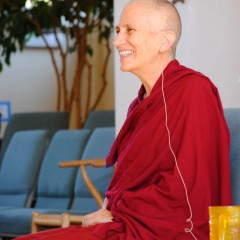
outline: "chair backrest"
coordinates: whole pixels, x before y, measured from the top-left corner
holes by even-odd
[[[93,129],[103,127],[114,127],[115,125],[115,114],[114,110],[93,110],[89,115],[83,127],[85,129]]]
[[[0,152],[0,165],[8,145],[14,133],[18,131],[29,130],[43,129],[48,130],[50,139],[56,131],[60,129],[67,129],[68,127],[68,113],[66,112],[30,112],[28,113],[16,113],[12,114],[11,120],[9,122],[7,126],[3,136],[2,141]]]
[[[29,199],[32,195],[34,188],[36,185],[37,178],[41,164],[48,142],[48,134],[46,130],[35,130],[31,131],[20,131],[14,134],[7,149],[2,163],[2,167],[0,173],[0,206],[21,207],[30,206],[32,199]]]
[[[105,158],[107,155],[114,140],[115,136],[115,128],[110,127],[108,128],[96,128],[91,135],[83,153],[82,158],[83,159]],[[75,193],[73,204],[71,210],[79,211],[84,214],[97,210],[98,206],[95,200],[89,191],[83,179],[80,170],[78,172],[75,184],[75,189],[74,193]],[[113,175],[114,170],[112,167],[106,168],[94,168],[89,166],[85,168],[90,179],[104,198],[105,196],[105,192]]]
[[[234,205],[240,205],[240,108],[225,108],[224,111],[225,117],[227,121],[229,128],[231,136],[230,151],[231,171],[231,182],[232,186],[233,202]]]
[[[72,199],[75,179],[77,170],[76,168],[61,169],[58,165],[59,162],[63,161],[81,159],[82,153],[91,131],[89,130],[59,130],[54,136],[51,141],[43,161],[38,180],[38,185],[35,208],[62,209],[68,209]]]
[[[2,142],[1,133],[2,125],[2,121],[1,116],[2,118],[2,114],[0,111],[0,151],[1,149]]]

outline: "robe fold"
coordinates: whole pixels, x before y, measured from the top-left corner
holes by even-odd
[[[107,209],[111,211],[115,221],[109,223],[99,224],[91,228],[91,234],[99,239],[140,240],[183,240],[194,239],[205,240],[209,239],[209,224],[208,207],[214,205],[232,205],[230,181],[229,143],[230,139],[229,132],[224,116],[221,102],[217,89],[207,77],[200,73],[180,65],[178,61],[174,60],[166,68],[147,98],[142,99],[146,89],[142,86],[137,97],[130,105],[127,117],[113,145],[107,158],[107,166],[117,163],[116,171],[106,193],[108,200]],[[79,232],[79,239],[84,239]]]

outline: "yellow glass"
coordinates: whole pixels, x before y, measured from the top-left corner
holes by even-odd
[[[240,240],[240,206],[212,206],[210,207],[209,208],[209,216],[210,236],[210,240]]]

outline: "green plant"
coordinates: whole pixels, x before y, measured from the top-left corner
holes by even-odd
[[[109,58],[111,52],[109,43],[113,22],[113,0],[0,0],[0,71],[2,71],[4,63],[10,65],[11,54],[17,51],[24,49],[26,40],[33,35],[38,36],[42,38],[49,53],[52,61],[57,81],[57,99],[56,110],[62,110],[69,111],[71,117],[75,116],[76,128],[80,128],[90,111],[96,107],[103,94],[107,84],[106,75],[107,66]],[[89,60],[93,54],[93,49],[89,42],[89,35],[98,33],[99,42],[104,41],[107,49],[102,72],[102,86],[95,98],[94,102],[91,104],[91,86],[92,82],[91,73],[92,66]],[[74,78],[71,83],[70,89],[66,88],[70,81],[66,79],[67,65],[67,55],[74,51],[76,55],[76,64]],[[54,34],[57,45],[53,50],[46,36],[47,31]],[[57,66],[56,55],[57,50],[61,57],[61,66]],[[65,45],[64,47],[59,38],[59,33],[64,34],[65,38]],[[83,78],[84,69],[88,71],[87,78]],[[86,92],[85,101],[83,101],[82,92]],[[83,86],[83,81],[87,81]]]

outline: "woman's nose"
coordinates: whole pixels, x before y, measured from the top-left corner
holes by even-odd
[[[125,40],[125,34],[123,33],[118,33],[115,39],[114,40],[114,46],[117,48],[124,43],[125,43],[126,38]]]

